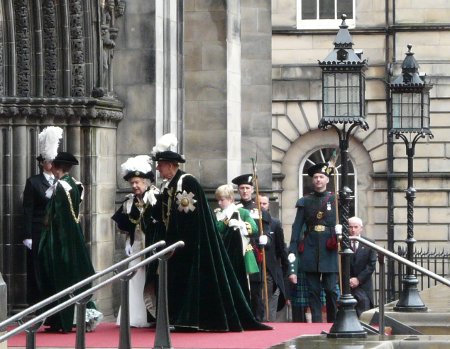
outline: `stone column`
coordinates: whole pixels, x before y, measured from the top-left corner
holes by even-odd
[[[234,0],[226,2],[216,0],[207,2],[185,2],[184,17],[185,26],[184,41],[185,71],[184,70],[185,95],[184,143],[186,147],[184,151],[187,159],[186,171],[196,176],[205,188],[215,189],[218,185],[228,182],[228,169],[231,164],[233,168],[240,168],[240,121],[241,116],[240,107],[241,66],[240,43],[240,0]]]

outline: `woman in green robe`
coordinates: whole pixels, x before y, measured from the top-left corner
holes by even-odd
[[[46,216],[38,253],[41,273],[39,279],[39,284],[42,296],[47,298],[68,287],[94,274],[95,272],[91,262],[80,223],[79,211],[83,192],[82,184],[78,182],[68,174],[73,165],[78,165],[78,161],[72,154],[60,151],[53,161],[52,171],[58,181],[48,189],[46,194],[50,199],[46,209]],[[63,333],[71,331],[74,321],[74,305],[62,310],[56,314],[46,319],[45,325],[51,326],[46,330],[55,332],[62,331]],[[67,300],[70,297],[63,297],[58,301],[49,305],[48,308],[52,307]],[[91,285],[87,285],[77,291],[78,294],[89,288]]]

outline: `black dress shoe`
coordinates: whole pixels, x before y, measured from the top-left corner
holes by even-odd
[[[50,333],[58,333],[60,330],[60,328],[55,326],[52,326],[45,328],[44,331]]]

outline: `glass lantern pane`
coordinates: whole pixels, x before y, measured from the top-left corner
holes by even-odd
[[[341,86],[341,87],[345,86],[345,87],[349,85],[348,80],[348,74],[342,73],[337,73],[336,76],[336,86]]]
[[[334,73],[324,73],[323,76],[324,83],[324,87],[334,87],[335,85],[335,81],[336,77]]]
[[[412,116],[411,118],[412,112],[412,106],[410,101],[413,100],[409,97],[403,99],[401,107],[401,128],[409,129],[412,125]],[[405,104],[405,99],[409,101]],[[406,94],[404,94],[404,98],[405,96]],[[409,94],[408,95],[412,95],[410,94]]]
[[[360,82],[360,78],[359,74],[355,74],[357,73],[353,74],[348,74],[348,85],[351,86],[358,87],[359,89]]]
[[[424,94],[423,97],[423,126],[425,129],[429,129],[430,125],[429,110],[429,96],[428,94]]]
[[[361,116],[360,110],[359,108],[360,104],[358,103],[349,103],[349,115],[352,116],[356,117]]]
[[[393,92],[391,96],[392,110],[392,127],[393,129],[397,129],[401,128],[401,94]]]
[[[324,103],[324,117],[336,116],[335,115],[335,104],[333,103]]]
[[[325,88],[323,94],[323,102],[326,103],[335,103],[335,89],[333,88]]]
[[[337,103],[336,106],[336,116],[340,117],[347,116],[349,115],[348,108],[348,104],[346,103]]]
[[[340,88],[336,88],[336,102],[341,103],[347,103],[348,101],[348,91],[347,87],[338,87]]]

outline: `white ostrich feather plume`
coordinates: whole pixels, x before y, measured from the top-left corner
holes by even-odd
[[[139,156],[132,157],[127,159],[121,166],[122,177],[123,176],[124,176],[130,172],[138,171],[143,173],[147,173],[151,171],[152,170],[151,161],[150,157],[147,155],[137,155]]]
[[[156,153],[165,151],[170,150],[171,150],[171,147],[176,147],[178,143],[178,141],[175,135],[170,133],[169,133],[160,137],[156,144],[153,148],[152,150],[152,154],[156,154]]]
[[[44,130],[40,132],[38,137],[39,145],[39,152],[45,160],[50,161],[54,160],[58,153],[58,148],[60,139],[62,138],[63,132],[62,128],[55,126],[47,126]]]

